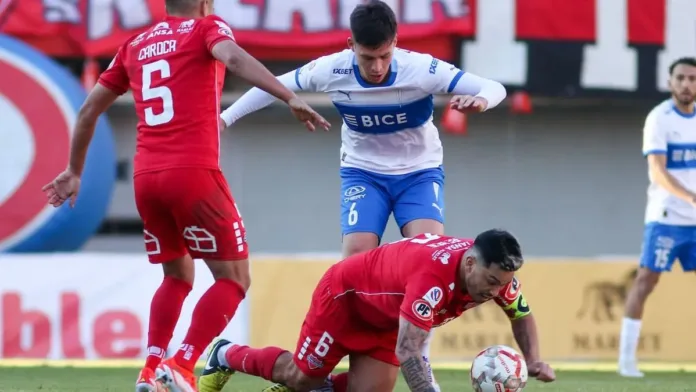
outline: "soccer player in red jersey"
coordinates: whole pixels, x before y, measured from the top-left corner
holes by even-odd
[[[510,233],[500,230],[488,230],[472,240],[429,234],[423,234],[379,247],[370,251],[349,257],[331,267],[317,284],[294,354],[276,347],[256,349],[219,340],[213,346],[210,354],[218,371],[210,374],[209,382],[204,374],[199,381],[199,391],[204,392],[220,391],[222,382],[215,385],[214,375],[220,381],[237,371],[256,376],[282,384],[269,387],[266,391],[392,391],[400,369],[411,391],[435,391],[428,369],[420,353],[431,328],[440,326],[458,317],[465,311],[491,300],[501,306],[511,320],[513,333],[527,363],[530,375],[548,383],[556,378],[551,366],[541,361],[535,322],[514,273],[524,264],[518,241]],[[349,372],[330,376],[331,371],[346,354],[350,358]]]
[[[247,243],[243,222],[219,165],[220,135],[219,113],[225,68],[287,103],[294,115],[312,131],[318,125],[328,130],[329,124],[276,79],[273,74],[236,44],[229,26],[221,19],[213,15],[213,0],[165,0],[168,17],[148,30],[126,41],[83,104],[76,122],[68,168],[44,188],[50,203],[58,207],[68,200],[73,206],[77,198],[86,154],[99,116],[122,94],[131,88],[139,121],[134,166],[134,184],[136,204],[144,225],[145,247],[151,263],[163,265],[164,280],[152,299],[148,339],[148,357],[136,385],[136,391],[155,391],[158,387],[156,375],[173,391],[195,391],[194,365],[210,342],[222,332],[235,313],[250,284]],[[171,339],[185,299],[192,289],[195,258],[204,259],[215,279],[215,283],[201,298],[193,312],[191,325],[180,349],[173,358],[161,361]]]

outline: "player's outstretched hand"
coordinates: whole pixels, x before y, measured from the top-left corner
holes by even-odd
[[[294,98],[287,102],[292,114],[301,122],[303,122],[309,131],[315,131],[317,125],[321,127],[326,131],[328,131],[330,127],[330,123],[315,111],[306,103],[298,98]]]
[[[452,97],[450,104],[450,108],[464,113],[477,112],[481,112],[485,111],[488,106],[488,101],[484,98],[480,97],[476,97],[468,95],[457,95]]]
[[[536,362],[528,363],[528,374],[533,377],[540,381],[545,382],[553,382],[556,378],[554,370],[547,364],[541,361]]]
[[[42,190],[46,195],[48,199],[48,203],[55,207],[61,206],[66,200],[70,199],[70,206],[74,207],[81,183],[80,177],[67,168],[66,170],[58,175],[52,182],[45,185]]]

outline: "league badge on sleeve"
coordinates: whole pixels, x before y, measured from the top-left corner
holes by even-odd
[[[58,209],[50,206],[41,190],[42,186],[51,181],[67,164],[72,129],[79,109],[86,95],[76,78],[52,60],[28,46],[8,36],[0,35],[0,117],[2,125],[0,129],[0,166],[3,174],[0,178],[0,252],[72,251],[82,246],[94,233],[106,214],[115,180],[115,149],[110,128],[104,118],[100,119],[88,154],[80,192],[75,208],[71,209],[67,203]]]
[[[442,300],[443,296],[443,290],[438,287],[433,287],[424,295],[423,299],[431,305],[429,306],[435,307]]]
[[[415,316],[425,321],[430,321],[433,317],[433,313],[432,308],[426,300],[418,299],[413,302],[412,306],[412,310]]]
[[[217,24],[219,28],[218,32],[223,35],[226,35],[233,38],[233,34],[231,29],[226,23],[219,21],[216,20],[215,23]]]

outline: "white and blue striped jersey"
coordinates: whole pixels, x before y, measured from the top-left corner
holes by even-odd
[[[696,193],[696,114],[686,114],[679,111],[671,99],[663,102],[654,108],[648,115],[645,122],[643,140],[643,151],[644,157],[652,154],[666,154],[666,171],[689,190]],[[650,174],[650,180],[645,218],[646,223],[657,222],[669,225],[685,225],[696,226],[696,207],[689,203],[673,195],[655,182]]]
[[[377,85],[369,84],[361,78],[353,50],[346,50],[319,58],[296,70],[278,77],[286,86],[296,91],[317,92],[327,93],[342,118],[341,167],[353,167],[383,174],[404,174],[440,166],[443,160],[443,151],[437,128],[433,125],[434,94],[452,93],[456,94],[477,95],[488,100],[488,110],[500,103],[506,95],[504,87],[499,83],[464,72],[453,65],[424,54],[397,49],[394,54],[389,77],[384,83]],[[241,117],[271,103],[275,98],[256,88],[248,92],[221,115],[229,126]]]

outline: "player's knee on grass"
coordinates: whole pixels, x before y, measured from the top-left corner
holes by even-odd
[[[347,257],[373,249],[379,246],[379,238],[375,233],[358,232],[347,234],[343,237],[343,256]]]
[[[215,280],[216,279],[226,279],[231,280],[239,284],[243,288],[245,292],[249,289],[251,282],[248,259],[229,261],[209,260],[205,261]]]
[[[325,377],[314,378],[306,375],[299,368],[294,361],[289,361],[288,364],[281,369],[279,369],[281,374],[273,374],[275,379],[296,392],[309,392],[325,385]]]

